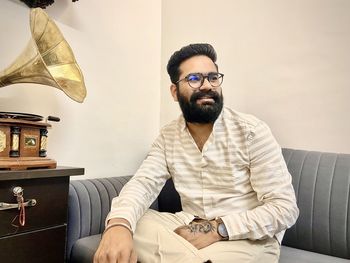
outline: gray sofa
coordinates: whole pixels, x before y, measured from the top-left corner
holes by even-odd
[[[349,199],[350,193],[349,189],[350,179],[350,154],[325,153],[288,149],[283,149],[283,155],[293,179],[293,185],[295,189],[300,210],[300,215],[295,225],[286,231],[282,244],[280,262],[285,263],[299,262],[316,263],[331,263],[350,262],[350,203]],[[67,262],[78,263],[92,262],[92,258],[100,240],[100,234],[104,229],[104,220],[110,208],[111,199],[119,194],[121,188],[132,176],[71,181],[69,195],[67,254]],[[161,211],[175,212],[181,209],[180,199],[175,190],[172,181],[168,181],[157,200],[152,204],[151,208]]]

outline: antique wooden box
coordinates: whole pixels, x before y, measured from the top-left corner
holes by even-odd
[[[11,170],[17,170],[35,168],[56,168],[56,161],[51,159],[46,156],[47,146],[47,138],[48,128],[52,126],[45,122],[38,121],[42,116],[21,114],[17,115],[3,114],[0,113],[0,170],[8,169]]]

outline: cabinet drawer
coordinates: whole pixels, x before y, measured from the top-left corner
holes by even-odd
[[[0,256],[1,262],[12,263],[64,263],[65,247],[65,238],[66,228],[65,224],[60,226],[54,227],[48,229],[28,232],[0,238]]]
[[[14,218],[19,214],[19,209],[0,210],[0,237],[41,229],[52,226],[61,225],[65,224],[67,221],[67,203],[69,184],[69,177],[53,177],[51,178],[40,178],[32,179],[14,180],[0,181],[0,202],[11,203],[16,203],[16,198],[12,192],[14,187],[19,186],[24,189],[23,196],[25,201],[29,199],[36,199],[36,205],[32,207],[25,207],[25,226],[16,227],[11,224],[19,225],[18,218],[13,222]]]

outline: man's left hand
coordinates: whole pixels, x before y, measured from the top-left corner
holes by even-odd
[[[222,240],[221,236],[217,232],[217,221],[213,220],[196,219],[189,224],[179,227],[174,230],[174,232],[184,238],[198,249],[206,247],[218,241]]]

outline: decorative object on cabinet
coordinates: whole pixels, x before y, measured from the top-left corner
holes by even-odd
[[[71,48],[54,22],[41,8],[36,8],[30,10],[30,25],[32,37],[21,55],[8,67],[0,73],[0,87],[4,87],[12,84],[23,83],[33,83],[51,86],[61,90],[72,99],[78,102],[82,103],[86,95],[86,89],[82,73],[76,61]]]
[[[30,20],[31,38],[26,48],[18,58],[8,67],[0,72],[0,88],[13,84],[22,83],[33,83],[51,86],[61,90],[74,101],[82,103],[86,96],[86,89],[82,73],[76,61],[72,50],[55,23],[41,8],[36,8],[30,10]],[[56,161],[46,157],[47,135],[47,128],[52,126],[46,122],[37,122],[43,119],[41,116],[32,114],[2,112],[0,115],[0,169],[9,169],[56,168]],[[47,120],[60,120],[55,117]],[[41,4],[44,1],[34,1]]]
[[[42,116],[22,113],[0,112],[0,170],[8,169],[11,170],[18,170],[36,168],[56,168],[56,161],[46,157],[47,145],[47,137],[48,129],[52,126],[46,122],[40,122],[43,118]],[[46,119],[53,121],[59,121],[59,118],[50,116]]]

